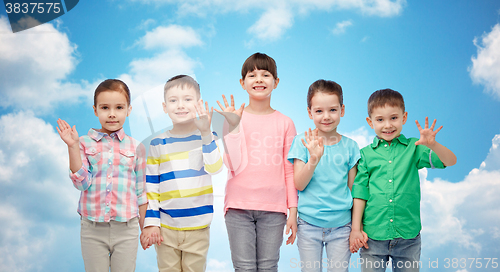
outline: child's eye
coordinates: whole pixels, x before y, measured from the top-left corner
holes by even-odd
[[[331,109],[332,112],[338,111],[335,109]]]
[[[177,101],[174,99],[169,100],[170,103],[175,103]]]
[[[122,106],[118,106],[117,109],[123,109],[125,107]]]
[[[376,119],[376,121],[381,122],[384,120],[382,119]]]
[[[186,101],[188,101],[188,102],[193,100],[191,98],[187,98]]]
[[[109,108],[107,106],[103,106],[102,105],[101,109],[105,110]]]
[[[396,120],[398,118],[396,117],[392,117],[392,120]]]
[[[316,113],[321,113],[323,111],[319,110],[316,110]]]

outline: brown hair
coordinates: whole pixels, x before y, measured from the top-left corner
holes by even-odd
[[[242,67],[241,73],[242,77],[244,80],[247,74],[248,73],[253,71],[256,69],[262,70],[266,70],[272,74],[275,79],[279,78],[278,77],[277,72],[277,66],[275,60],[267,55],[262,53],[258,52],[254,54],[247,58]]]
[[[174,87],[180,86],[182,88],[187,87],[189,87],[194,88],[197,93],[199,97],[200,95],[200,89],[199,85],[196,81],[196,80],[189,76],[185,75],[178,75],[169,79],[166,83],[164,87],[164,96],[165,96],[168,90]]]
[[[384,107],[387,105],[395,107],[400,107],[404,113],[405,112],[405,108],[403,96],[398,92],[391,89],[382,89],[376,91],[372,93],[368,100],[368,114],[370,117],[374,108],[380,107]]]
[[[125,96],[127,100],[128,105],[130,105],[130,91],[128,87],[123,81],[116,79],[107,79],[100,83],[96,89],[94,93],[94,106],[97,106],[97,97],[101,92],[108,91],[117,91],[122,92]]]
[[[319,92],[330,94],[334,94],[338,96],[341,107],[343,104],[343,95],[342,88],[340,85],[333,81],[329,80],[320,79],[311,84],[308,91],[307,98],[307,105],[310,110],[311,106],[311,101],[314,95]]]

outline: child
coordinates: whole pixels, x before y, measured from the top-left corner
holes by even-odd
[[[297,192],[293,183],[293,169],[287,158],[288,151],[296,132],[292,120],[270,107],[271,93],[278,86],[279,80],[275,61],[265,54],[255,53],[247,59],[243,65],[240,83],[249,96],[249,104],[245,109],[243,104],[239,109],[235,109],[232,95],[230,107],[223,95],[224,105],[217,101],[223,112],[216,110],[225,116],[230,133],[224,135],[226,157],[225,162],[229,170],[225,198],[225,217],[234,271],[277,271],[280,247],[283,241],[283,230],[286,222],[288,235],[290,228],[293,232],[286,243],[294,243],[296,231]],[[286,219],[287,208],[290,216]]]
[[[351,231],[351,211],[352,203],[351,190],[356,174],[356,165],[360,157],[358,145],[355,141],[337,132],[337,128],[345,112],[345,108],[341,86],[332,81],[324,80],[319,80],[310,85],[307,97],[307,109],[309,116],[313,121],[316,129],[295,137],[288,155],[288,160],[294,164],[294,176],[295,186],[299,190],[297,243],[300,255],[302,271],[322,271],[322,267],[327,267],[329,271],[348,271],[350,256],[349,243],[348,239]],[[322,260],[324,246],[326,250],[327,260]]]
[[[354,182],[352,194],[354,198],[352,232],[350,236],[351,252],[356,252],[360,247],[364,246],[360,253],[362,263],[362,271],[384,271],[392,258],[392,271],[419,271],[421,246],[420,233],[421,228],[420,213],[420,184],[418,170],[424,167],[441,168],[454,165],[456,161],[456,157],[453,152],[436,141],[435,136],[442,126],[435,130],[436,119],[429,129],[428,117],[426,117],[424,130],[417,121],[415,122],[420,132],[420,139],[408,138],[401,134],[402,128],[407,119],[402,95],[398,92],[390,89],[375,91],[368,100],[368,115],[366,119],[371,128],[375,130],[377,136],[371,144],[361,150],[361,157],[358,167],[358,173]]]
[[[213,193],[211,176],[220,172],[222,168],[222,159],[215,138],[210,129],[212,112],[209,116],[208,102],[205,110],[200,95],[199,84],[192,78],[185,75],[179,75],[168,80],[164,88],[164,98],[163,107],[164,111],[172,120],[173,128],[159,135],[151,141],[147,164],[147,190],[149,203],[145,221],[145,226],[141,239],[142,246],[146,248],[153,244],[157,244],[156,248],[159,271],[191,271],[196,272],[205,271],[207,254],[209,245],[209,227],[212,220],[213,210]]]
[[[132,108],[130,104],[130,91],[124,82],[114,79],[108,79],[99,84],[94,95],[94,112],[102,126],[102,129],[90,129],[88,134],[79,138],[75,126],[71,128],[66,121],[59,119],[57,130],[61,138],[68,146],[71,173],[70,177],[75,187],[81,191],[78,212],[81,216],[81,247],[86,271],[110,271],[131,271],[135,270],[139,230],[138,223],[142,230],[147,204],[147,199],[145,189],[145,146],[124,133],[123,125]]]

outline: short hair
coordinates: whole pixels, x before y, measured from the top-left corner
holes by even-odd
[[[191,77],[187,75],[178,75],[169,79],[166,83],[164,87],[164,96],[165,96],[168,90],[175,87],[179,87],[179,85],[182,89],[186,87],[190,87],[194,89],[198,95],[198,99],[200,96],[200,89],[199,85],[196,80]]]
[[[372,93],[368,100],[368,116],[370,116],[374,108],[381,107],[385,107],[386,105],[396,107],[400,107],[404,113],[405,112],[405,108],[403,96],[398,92],[394,90],[390,89],[382,89],[376,91]]]
[[[262,70],[266,70],[272,74],[275,79],[279,78],[278,77],[277,72],[277,66],[275,60],[267,55],[266,54],[257,52],[247,58],[242,67],[241,73],[242,77],[244,80],[247,74],[248,73],[253,71],[256,69]]]
[[[330,94],[334,94],[338,96],[341,107],[343,104],[343,96],[342,87],[337,83],[333,81],[329,80],[320,79],[311,84],[308,91],[307,98],[307,105],[310,110],[311,106],[311,101],[314,95],[319,92],[324,93]]]
[[[94,93],[94,106],[97,106],[97,97],[101,92],[108,91],[117,91],[122,92],[125,96],[127,100],[128,105],[130,105],[130,91],[128,87],[123,81],[116,79],[107,79],[100,83],[96,89]]]

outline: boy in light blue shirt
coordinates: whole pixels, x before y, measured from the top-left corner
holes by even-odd
[[[351,190],[356,174],[356,165],[360,157],[359,148],[355,141],[337,132],[337,127],[345,111],[341,86],[332,81],[318,80],[310,86],[307,97],[309,116],[313,121],[317,129],[295,137],[288,155],[288,160],[294,164],[294,178],[295,186],[299,190],[297,243],[301,261],[299,265],[303,272],[320,271],[327,267],[329,272],[336,271],[348,271],[350,257],[349,242],[349,237],[351,229],[351,211],[352,203]],[[322,259],[323,249],[326,249],[327,259]]]

